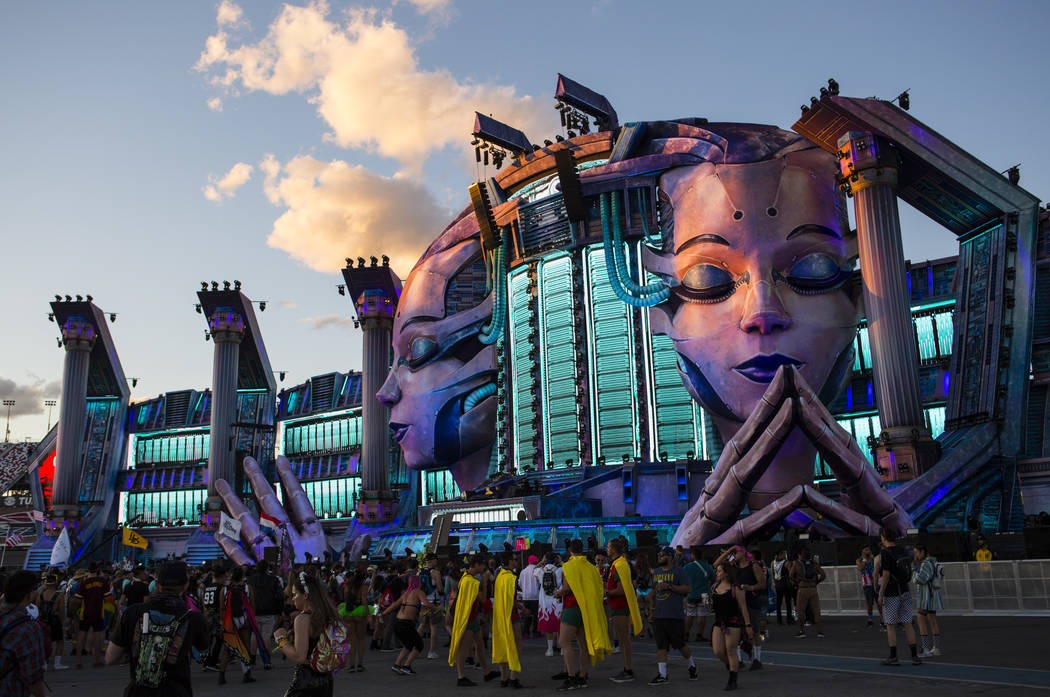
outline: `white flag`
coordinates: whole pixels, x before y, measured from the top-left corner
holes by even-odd
[[[67,529],[63,528],[62,532],[56,541],[51,553],[50,566],[55,567],[63,567],[67,565],[71,554],[71,543]]]
[[[221,513],[219,532],[236,541],[240,539],[241,526],[241,522],[229,516],[224,512]]]

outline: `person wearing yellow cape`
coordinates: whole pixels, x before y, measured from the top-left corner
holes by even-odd
[[[519,652],[522,644],[522,623],[518,600],[517,577],[519,562],[517,555],[513,552],[505,552],[503,567],[495,578],[492,623],[492,662],[500,668],[501,687],[522,688],[519,678],[521,669]]]
[[[449,666],[455,666],[457,673],[457,686],[477,686],[465,674],[465,659],[471,647],[480,644],[480,648],[476,651],[477,659],[482,665],[484,673],[484,680],[488,682],[500,676],[499,671],[489,670],[481,634],[481,625],[479,617],[480,601],[478,592],[480,583],[477,577],[483,573],[487,564],[484,557],[477,554],[471,557],[458,585],[448,660]]]
[[[590,665],[601,661],[612,648],[608,634],[608,621],[604,610],[602,580],[597,569],[584,555],[583,542],[579,539],[572,539],[569,545],[570,558],[562,565],[563,585],[556,594],[563,600],[559,640],[566,671],[553,677],[558,679],[564,676],[564,681],[557,691],[577,690],[586,687]],[[581,645],[579,672],[572,645],[574,638]]]
[[[614,683],[634,682],[632,639],[633,635],[641,633],[643,626],[636,593],[632,581],[630,567],[624,555],[624,546],[622,540],[614,539],[607,544],[607,552],[613,563],[606,586],[606,594],[612,618],[614,634],[620,645],[623,662],[623,670],[618,674],[610,678]]]

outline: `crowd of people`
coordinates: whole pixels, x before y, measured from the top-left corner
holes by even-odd
[[[778,552],[768,565],[759,550],[730,545],[714,558],[704,558],[704,549],[659,548],[653,563],[648,550],[630,550],[626,538],[615,538],[603,548],[574,538],[562,552],[526,556],[510,551],[442,561],[433,556],[355,562],[296,565],[287,575],[276,575],[265,561],[244,568],[219,560],[194,569],[174,560],[147,567],[105,569],[94,561],[87,570],[39,574],[22,570],[5,579],[0,619],[0,672],[8,695],[42,695],[44,671],[127,662],[131,676],[127,697],[190,696],[191,663],[197,661],[223,685],[232,663],[244,683],[255,682],[254,669],[270,670],[278,654],[295,665],[287,697],[330,696],[336,674],[364,672],[366,650],[395,653],[390,670],[398,676],[416,676],[417,658],[446,659],[462,688],[478,685],[468,671],[480,670],[480,680],[513,689],[523,688],[522,642],[528,638],[546,639],[546,657],[560,656],[557,691],[585,689],[596,665],[612,653],[620,658],[609,679],[616,683],[634,682],[636,669],[633,645],[639,635],[653,639],[657,651],[652,686],[672,681],[667,655],[677,651],[685,663],[685,680],[701,677],[691,645],[708,642],[727,672],[726,689],[736,689],[740,670],[762,670],[762,645],[770,637],[771,610],[778,624],[797,624],[797,637],[806,637],[808,626],[824,637],[818,586],[827,579],[819,560],[806,547]],[[941,566],[921,544],[906,548],[885,531],[877,551],[865,546],[855,563],[868,607],[867,625],[873,627],[877,607],[891,653],[883,664],[898,665],[897,634],[903,629],[914,665],[941,652],[937,611],[944,607]]]

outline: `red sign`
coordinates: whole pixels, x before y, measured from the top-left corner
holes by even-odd
[[[530,541],[528,537],[519,537],[515,539],[515,551],[527,551],[530,545]]]

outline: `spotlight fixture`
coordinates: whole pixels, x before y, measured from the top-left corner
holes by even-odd
[[[387,267],[389,266],[390,259],[386,254],[382,255],[381,254],[382,266]]]
[[[195,309],[197,314],[203,314],[202,312],[202,308],[201,304],[197,303],[199,304],[195,304]]]
[[[62,296],[57,294],[54,296],[56,302],[61,302],[62,298]]]
[[[355,317],[353,320],[352,318],[353,326],[355,329],[360,328],[360,322]]]
[[[130,381],[132,388],[136,387],[139,380],[139,378],[135,377],[134,377],[127,379]]]
[[[206,281],[202,281],[201,284],[201,290],[203,291],[207,291],[208,287],[208,283]]]
[[[266,301],[261,301],[260,300],[259,305],[260,312],[265,311],[267,303]]]
[[[206,331],[204,333],[205,341],[209,341],[211,339],[211,335],[210,332]]]
[[[78,302],[82,302],[83,300],[83,296],[79,295],[75,295],[77,303]]]
[[[279,374],[279,379],[282,383],[285,379],[286,375],[286,371],[280,371]]]
[[[337,287],[339,295],[344,296],[346,295],[346,288],[344,284],[338,284]]]
[[[73,300],[71,296],[69,295],[65,295],[65,301],[68,302],[72,302]]]
[[[109,313],[109,319],[111,323],[115,323],[117,317],[117,313]]]
[[[63,348],[61,347],[63,346],[61,338],[56,338],[56,341],[59,348]]]
[[[910,88],[897,95],[896,100],[899,106],[902,110],[907,111],[910,109]]]
[[[356,258],[358,263],[357,266],[359,268],[363,268],[365,265],[365,259],[360,256]]]
[[[212,281],[211,284],[211,290],[214,291],[218,291],[218,285],[219,285],[216,281]]]
[[[828,87],[827,87],[829,95],[837,96],[839,93],[839,83],[833,78],[829,78],[827,82]]]
[[[234,290],[239,291],[240,291],[242,285],[240,281],[235,279],[234,282]]]
[[[376,267],[378,264],[378,258],[373,255],[374,256],[370,256],[371,266],[372,267]]]
[[[547,139],[544,139],[543,143],[545,144],[543,145],[548,147],[554,144],[551,140]]]
[[[352,259],[350,257],[346,257],[345,260],[347,268],[348,267],[352,267],[353,265]]]
[[[55,321],[54,314],[55,313],[48,313],[48,320],[52,322],[54,322]]]
[[[557,134],[555,137],[556,142],[563,142],[565,139],[563,135]]]
[[[86,295],[86,299],[88,302],[92,302],[93,301],[93,297],[89,294]]]

